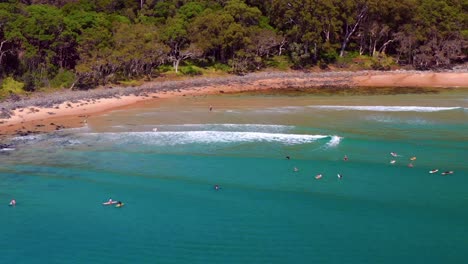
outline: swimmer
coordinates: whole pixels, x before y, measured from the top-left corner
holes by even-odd
[[[346,155],[345,154],[343,160],[346,161],[348,161],[348,156]]]
[[[410,168],[413,168],[415,166],[411,163],[410,162],[407,166]]]
[[[294,167],[293,171],[296,172],[298,172],[300,170],[296,167]]]
[[[16,200],[14,199],[12,199],[9,204],[11,206],[15,206],[16,204]]]
[[[437,172],[440,170],[436,169],[434,169],[430,171],[428,172],[432,174]]]
[[[286,159],[290,160],[290,156],[286,156]]]
[[[411,157],[410,160],[413,161],[417,159],[416,157]]]
[[[391,160],[390,162],[391,164],[395,164],[396,162],[396,160]]]
[[[397,157],[399,155],[397,153],[393,152],[389,153],[394,157]]]
[[[342,179],[343,176],[339,173],[337,175],[338,179]]]
[[[315,180],[316,178],[317,180],[322,178],[322,174],[319,174],[315,176]]]
[[[219,185],[216,184],[214,187],[214,188],[216,191],[220,189]]]
[[[447,171],[440,174],[444,175],[452,174],[455,172],[453,171]]]

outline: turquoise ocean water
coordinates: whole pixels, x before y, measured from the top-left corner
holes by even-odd
[[[89,120],[88,127],[14,139],[15,149],[0,151],[0,263],[465,263],[467,259],[468,231],[468,92],[462,90],[429,95],[343,96],[232,95],[182,98],[150,102],[137,108],[116,111]],[[101,205],[109,198],[123,201],[126,205],[121,208]],[[18,200],[15,207],[7,206],[11,198]],[[443,176],[441,172],[450,170],[455,174]],[[429,174],[431,169],[439,169],[439,173]],[[324,175],[320,180],[314,179],[317,174]],[[399,153],[393,158],[390,152]]]

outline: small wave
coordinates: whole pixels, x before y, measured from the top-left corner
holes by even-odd
[[[374,122],[385,123],[393,124],[391,123],[401,123],[413,125],[426,125],[431,124],[433,123],[429,121],[424,119],[416,118],[407,119],[388,117],[390,116],[369,116],[371,117],[367,117],[364,119],[370,121]]]
[[[366,111],[389,112],[434,112],[463,109],[460,107],[440,107],[418,106],[351,106],[329,105],[313,105],[307,107],[312,108],[329,110],[346,111],[344,110]]]
[[[342,139],[342,137],[341,137],[334,135],[336,136],[332,136],[330,141],[327,144],[328,147],[335,147],[339,145]]]
[[[0,151],[12,151],[16,149],[14,148],[4,148],[0,149]]]
[[[165,125],[156,125],[151,128],[156,128],[163,131],[168,129],[173,130],[187,130],[185,129],[205,131],[213,130],[245,132],[251,131],[252,132],[282,132],[294,129],[296,126],[279,125],[261,124],[236,124],[222,123],[218,124],[214,123],[212,124],[187,124]]]
[[[160,132],[134,132],[112,133],[89,133],[84,135],[94,136],[99,141],[105,140],[122,144],[136,144],[140,143],[158,145],[175,145],[199,143],[200,144],[222,143],[275,142],[290,145],[311,143],[317,140],[324,139],[333,137],[325,135],[282,134],[276,133],[248,132],[213,131],[189,131],[167,132],[162,131]]]

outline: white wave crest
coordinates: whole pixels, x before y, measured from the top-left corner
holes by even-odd
[[[418,106],[351,106],[329,105],[313,105],[307,107],[312,108],[329,110],[346,111],[346,110],[365,111],[390,112],[435,112],[452,110],[463,109],[460,107],[440,107]]]
[[[335,147],[339,145],[342,139],[342,137],[341,137],[334,135],[336,136],[332,136],[330,141],[327,144],[328,147]]]
[[[16,149],[14,148],[4,148],[0,149],[0,151],[12,151]]]
[[[288,145],[303,144],[311,143],[320,139],[331,138],[330,136],[324,135],[283,134],[275,133],[249,132],[214,131],[189,131],[167,132],[162,131],[160,132],[134,132],[112,133],[93,133],[83,134],[86,135],[95,137],[98,142],[109,141],[122,144],[140,144],[163,145],[172,145],[191,144],[195,143],[202,144],[220,143],[265,142],[275,142]]]

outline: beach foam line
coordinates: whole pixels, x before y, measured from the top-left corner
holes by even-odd
[[[257,132],[243,132],[221,131],[185,131],[169,132],[161,131],[159,132],[131,132],[113,133],[109,132],[105,133],[84,133],[83,135],[94,137],[99,141],[108,141],[117,142],[121,144],[139,144],[162,145],[172,145],[191,144],[195,143],[200,144],[223,143],[262,142],[274,142],[288,145],[303,144],[311,143],[318,140],[328,138],[332,139],[334,137],[327,135],[286,134]]]
[[[435,112],[444,111],[464,109],[461,107],[440,107],[418,106],[353,106],[331,105],[312,105],[306,107],[310,108],[330,110],[344,111],[348,110],[361,111],[367,111],[388,112]]]

